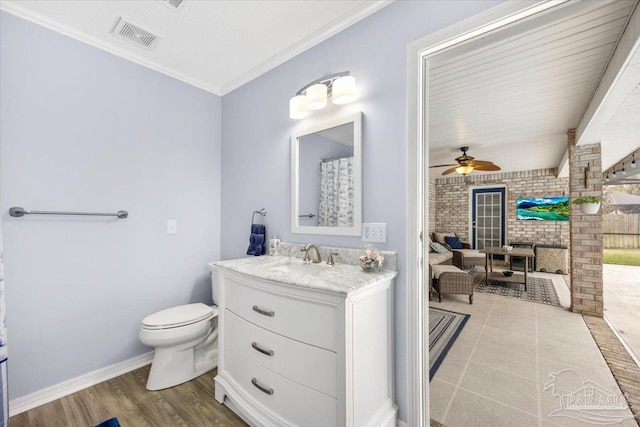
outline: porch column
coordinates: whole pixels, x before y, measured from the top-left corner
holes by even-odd
[[[571,271],[571,311],[597,317],[603,317],[603,223],[601,210],[595,215],[583,215],[578,205],[570,204],[570,249]],[[602,196],[603,180],[600,143],[580,146],[576,146],[575,129],[570,129],[568,133],[568,143],[570,174],[569,185],[569,195],[571,200],[586,196]]]

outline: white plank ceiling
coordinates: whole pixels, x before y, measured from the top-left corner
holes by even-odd
[[[493,161],[505,171],[517,171],[558,167],[567,147],[567,130],[577,126],[590,101],[620,37],[636,4],[634,0],[582,2],[558,9],[499,33],[440,54],[430,61],[429,100],[430,124],[429,128],[430,148],[430,165],[449,164],[460,154],[459,147],[470,146],[469,153],[477,159]],[[445,168],[432,168],[431,177],[438,177]],[[638,119],[632,106],[629,114]]]

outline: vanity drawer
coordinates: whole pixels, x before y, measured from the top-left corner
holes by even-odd
[[[319,427],[335,426],[337,421],[337,403],[336,399],[292,381],[262,366],[244,355],[234,345],[225,345],[225,369],[235,382],[241,388],[257,402],[283,417],[291,424],[300,426]]]
[[[331,351],[299,342],[274,333],[253,324],[226,310],[225,315],[225,342],[234,346],[239,353],[252,359],[261,365],[289,379],[334,397],[336,397],[337,379],[336,353]]]
[[[293,296],[284,296],[261,289],[257,289],[230,278],[226,278],[224,285],[224,303],[226,308],[243,318],[261,327],[293,339],[333,351],[337,351],[337,307],[323,303],[300,299]]]

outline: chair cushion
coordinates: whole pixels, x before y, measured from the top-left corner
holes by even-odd
[[[439,279],[440,275],[446,272],[453,273],[467,274],[467,273],[463,271],[452,265],[434,265],[433,267],[432,265],[433,276],[437,279]]]
[[[458,237],[445,236],[445,243],[448,244],[451,249],[462,249],[464,248]]]
[[[441,233],[436,232],[432,234],[435,236],[435,241],[439,243],[444,244],[446,243],[445,238],[446,237],[457,237],[456,233],[451,232],[447,232]]]
[[[450,251],[440,244],[435,242],[431,242],[433,243],[430,243],[430,247],[436,252],[441,254],[445,254],[450,252]]]

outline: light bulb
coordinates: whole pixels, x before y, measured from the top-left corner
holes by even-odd
[[[616,176],[616,171],[614,170],[613,174],[612,172],[612,176],[614,179],[617,175]]]
[[[307,108],[311,110],[319,110],[327,106],[327,85],[320,83],[313,85],[306,89],[306,95],[308,103]]]
[[[633,154],[632,157],[631,168],[635,168],[636,166],[636,164],[635,159]]]
[[[609,182],[610,180],[608,173],[605,178],[605,182]]]
[[[456,172],[460,173],[459,174],[464,176],[471,172],[474,169],[473,166],[466,165],[462,165],[455,168]]]
[[[624,164],[623,162],[621,173],[623,174],[621,175],[626,175],[627,171],[626,173],[626,170],[624,166]]]
[[[290,117],[293,119],[300,119],[304,118],[308,116],[307,105],[307,97],[303,95],[297,95],[290,99]]]
[[[335,104],[345,104],[354,101],[356,97],[356,81],[355,77],[351,76],[344,76],[335,80],[332,85],[332,102]]]

